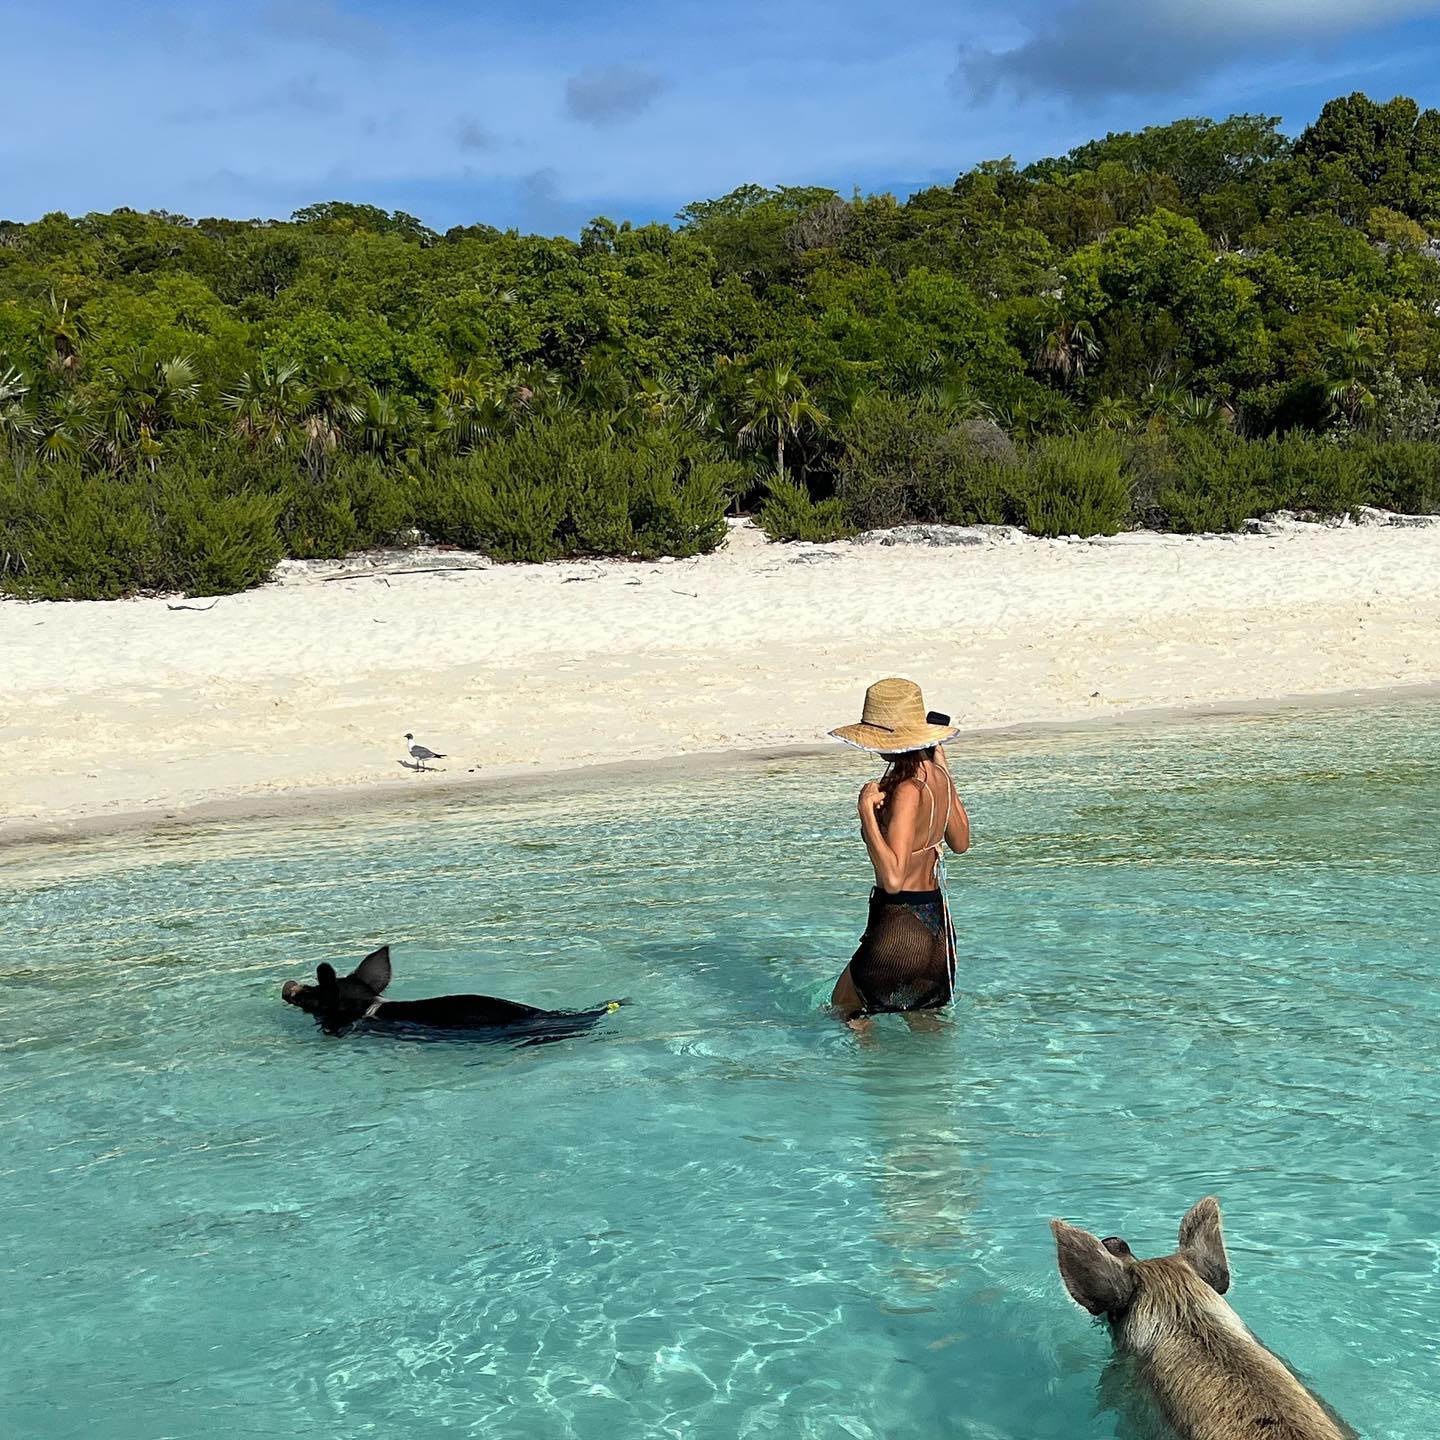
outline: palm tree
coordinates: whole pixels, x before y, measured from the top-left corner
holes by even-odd
[[[538,362],[533,362],[517,368],[510,374],[508,387],[510,400],[519,411],[541,414],[557,414],[568,408],[568,397],[561,374]]]
[[[1088,365],[1099,357],[1100,347],[1092,325],[1088,320],[1069,316],[1056,306],[1041,314],[1038,324],[1038,337],[1033,363],[1037,371],[1056,375],[1066,387],[1083,379]]]
[[[513,397],[513,387],[505,380],[467,370],[464,374],[453,375],[443,383],[431,410],[429,423],[432,434],[444,437],[456,453],[467,453],[485,442],[514,431],[519,409]]]
[[[1096,428],[1108,431],[1126,431],[1134,424],[1137,417],[1135,407],[1130,401],[1117,396],[1103,396],[1096,400],[1090,411],[1090,421]]]
[[[789,364],[777,362],[754,373],[748,378],[741,401],[742,412],[747,418],[737,434],[742,443],[773,439],[776,447],[776,474],[782,480],[785,474],[784,453],[787,438],[795,438],[807,427],[819,428],[828,423],[827,417],[813,401],[808,386]]]
[[[963,380],[950,378],[922,392],[920,398],[923,403],[954,421],[993,419],[992,409]]]
[[[119,464],[133,455],[144,459],[153,470],[158,462],[161,435],[174,426],[185,406],[200,392],[193,359],[187,356],[157,357],[152,351],[142,349],[125,368],[106,367],[103,373],[103,409],[99,424],[100,444],[112,464]]]
[[[726,438],[725,428],[720,422],[714,398],[699,387],[689,386],[667,370],[653,376],[642,378],[630,395],[622,416],[629,424],[642,423],[723,444]]]
[[[302,419],[311,404],[311,394],[300,378],[299,366],[291,361],[275,367],[263,363],[257,371],[243,372],[233,393],[222,395],[222,402],[234,415],[234,432],[256,448],[286,449],[295,438]]]
[[[1020,436],[1032,438],[1040,435],[1072,433],[1077,427],[1073,409],[1060,393],[1044,387],[1038,387],[1028,394],[993,406],[990,417],[1002,431],[1013,438]]]
[[[81,365],[80,346],[87,333],[81,315],[70,313],[70,300],[59,301],[53,289],[49,292],[46,317],[44,322],[51,344],[50,367],[66,379],[73,382],[78,376]]]
[[[359,442],[363,451],[382,459],[391,459],[401,453],[409,440],[414,408],[403,396],[397,396],[371,384],[365,388],[362,400],[362,412],[359,424]]]
[[[27,402],[30,388],[27,380],[17,368],[11,366],[0,371],[0,453],[8,453],[35,434],[34,419]]]
[[[1226,424],[1225,412],[1213,398],[1193,392],[1188,392],[1174,414],[1178,424],[1194,428],[1213,430],[1221,430]]]
[[[97,427],[87,399],[74,389],[68,389],[55,396],[36,418],[36,451],[43,458],[49,460],[77,460],[93,447],[97,438]]]
[[[316,479],[324,473],[329,457],[355,433],[365,415],[362,387],[344,367],[333,361],[326,361],[315,373],[307,386],[308,397],[301,423],[306,463]]]
[[[1379,358],[1373,340],[1351,327],[1325,350],[1324,361],[1326,374],[1325,389],[1327,399],[1351,426],[1357,426],[1363,418],[1375,408],[1376,398],[1373,387],[1379,364]]]
[[[1190,392],[1175,379],[1159,376],[1148,383],[1139,398],[1140,411],[1151,429],[1164,429],[1169,422],[1182,418],[1187,402],[1191,397]]]
[[[575,387],[575,398],[584,409],[614,414],[626,408],[631,394],[629,378],[617,356],[609,350],[595,349],[584,356],[578,383]]]
[[[641,378],[628,403],[634,411],[645,419],[664,422],[676,416],[684,416],[691,408],[693,398],[676,378],[667,372],[660,372],[653,376]]]
[[[958,372],[954,361],[936,349],[920,355],[908,355],[892,363],[887,370],[888,388],[913,397],[922,404],[955,420],[990,418],[989,407],[977,397]],[[856,374],[851,384],[864,394],[865,380]]]
[[[891,363],[888,370],[889,387],[904,394],[919,395],[934,390],[948,381],[948,366],[945,358],[937,349],[919,355],[913,354],[905,355]]]

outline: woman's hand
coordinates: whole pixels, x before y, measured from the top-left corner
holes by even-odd
[[[885,796],[878,783],[869,781],[862,789],[859,796],[857,809],[862,822],[868,817],[874,817],[880,807],[884,804]]]

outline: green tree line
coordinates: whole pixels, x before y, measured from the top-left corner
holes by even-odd
[[[726,509],[755,508],[774,535],[817,538],[913,519],[1006,519],[1051,534],[1145,526],[1229,529],[1258,507],[1286,505],[1334,514],[1367,502],[1418,511],[1440,503],[1440,112],[1357,94],[1334,100],[1293,140],[1265,115],[1182,121],[1096,140],[1025,167],[991,161],[908,199],[756,184],[685,207],[672,225],[592,221],[573,242],[468,224],[439,234],[407,214],[340,202],[310,206],[283,223],[128,212],[0,223],[0,586],[19,594],[105,596],[161,587],[218,592],[259,582],[281,555],[321,556],[420,534],[522,560],[584,554],[696,553],[719,542]]]

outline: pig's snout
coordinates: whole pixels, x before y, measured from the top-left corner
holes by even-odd
[[[302,988],[299,982],[292,979],[285,982],[282,986],[282,999],[288,1003],[295,1004]]]

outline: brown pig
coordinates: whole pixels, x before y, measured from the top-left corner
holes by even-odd
[[[1294,1376],[1287,1366],[1261,1344],[1222,1297],[1231,1283],[1218,1200],[1210,1196],[1197,1203],[1180,1223],[1178,1252],[1161,1258],[1137,1259],[1119,1237],[1102,1239],[1058,1219],[1051,1222],[1060,1274],[1071,1297],[1092,1314],[1107,1318],[1117,1351],[1132,1358],[1137,1374],[1181,1440],[1354,1440],[1354,1433]]]

